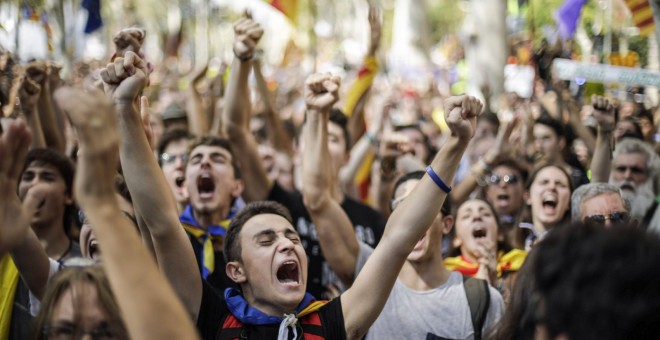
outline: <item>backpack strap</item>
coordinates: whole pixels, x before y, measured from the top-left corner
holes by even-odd
[[[229,313],[228,314],[224,321],[222,325],[220,336],[218,339],[225,340],[233,340],[245,338],[242,334],[244,327],[243,323],[238,320],[233,314]]]
[[[490,302],[490,293],[487,281],[466,276],[463,276],[464,287],[470,311],[474,332],[474,340],[481,340],[482,336],[482,331],[486,318]]]

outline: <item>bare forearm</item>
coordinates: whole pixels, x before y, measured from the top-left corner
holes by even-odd
[[[327,148],[327,112],[322,114],[316,113],[308,114],[307,121],[303,134],[304,142],[306,146],[303,155],[303,192],[305,204],[316,227],[319,243],[326,259],[332,268],[340,277],[345,284],[350,285],[352,282],[359,249],[358,243],[350,221],[338,202],[334,201],[331,193],[333,185],[329,166],[320,166],[322,159],[329,159],[329,152]]]
[[[161,171],[158,166],[149,146],[135,104],[117,104],[116,108],[119,116],[120,146],[120,158],[125,177],[126,183],[133,196],[134,205],[149,227],[153,237],[158,238],[171,231],[173,221],[179,222],[176,213],[176,204],[169,190]]]
[[[441,205],[447,195],[429,176],[425,175],[416,186],[425,190],[415,190],[402,202],[401,209],[397,209],[389,218],[383,238],[394,237],[398,246],[396,250],[399,256],[406,257],[437,215],[431,212],[437,211],[437,207]],[[449,186],[469,141],[461,141],[457,138],[450,137],[436,156],[431,165],[434,172]]]
[[[592,160],[590,166],[592,177],[591,182],[608,182],[609,180],[612,159],[612,131],[603,131],[599,129],[597,137],[596,144]]]
[[[29,228],[23,241],[11,250],[11,256],[23,280],[31,291],[37,298],[41,299],[46,289],[50,267],[50,263],[46,253],[35,233]]]
[[[104,255],[103,265],[105,269],[115,296],[124,316],[125,322],[132,338],[139,339],[162,339],[166,338],[193,339],[197,338],[195,329],[190,317],[176,297],[172,289],[166,282],[149,255],[146,249],[141,243],[137,234],[127,221],[121,217],[121,213],[115,203],[107,203],[86,210],[91,221]],[[149,286],[143,283],[149,281]]]
[[[44,138],[48,146],[60,152],[64,152],[65,146],[63,137],[59,131],[55,117],[55,112],[53,106],[54,105],[48,86],[44,89],[42,89],[42,94],[38,102],[38,110]]]
[[[45,148],[47,147],[42,127],[41,122],[38,111],[35,106],[35,108],[29,108],[25,109],[30,111],[25,113],[25,117],[29,127],[32,133],[32,143],[31,148]]]
[[[195,85],[193,82],[190,86],[188,93],[189,93],[188,108],[189,115],[188,116],[188,120],[190,124],[190,131],[195,135],[201,136],[206,135],[209,131],[208,120],[205,112],[206,112],[202,99],[200,95],[194,87]]]
[[[303,192],[305,196],[305,201],[308,209],[315,210],[321,205],[326,197],[331,197],[332,184],[332,180],[329,166],[322,166],[324,161],[329,159],[329,152],[327,148],[327,129],[326,122],[328,118],[328,112],[318,113],[307,112],[307,120],[303,132],[303,139],[305,146],[303,154]]]
[[[239,129],[243,131],[249,131],[249,122],[250,110],[249,103],[250,93],[248,85],[248,79],[252,64],[250,60],[244,61],[234,58],[227,86],[227,92],[225,97],[224,118],[224,127],[230,137],[233,130]]]

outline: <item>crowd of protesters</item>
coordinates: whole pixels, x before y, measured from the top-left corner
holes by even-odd
[[[344,79],[322,72],[288,80],[293,86],[269,86],[257,50],[264,29],[247,14],[234,24],[233,61],[217,76],[207,77],[207,67],[189,77],[187,90],[174,86],[183,76],[149,61],[141,51],[146,32],[136,27],[123,30],[114,37],[115,53],[106,66],[78,65],[71,79],[61,80],[59,66],[45,60],[21,64],[9,51],[0,56],[0,103],[3,109],[0,143],[0,339],[386,339],[660,339],[660,161],[655,108],[595,95],[587,99],[572,94],[566,81],[552,79],[545,63],[539,63],[534,96],[525,99],[510,92],[497,100],[442,93],[436,85],[425,91],[385,81],[379,74],[380,21],[372,8],[369,15],[371,41],[362,66]]]

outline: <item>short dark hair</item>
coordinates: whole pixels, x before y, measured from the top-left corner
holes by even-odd
[[[176,142],[180,140],[192,140],[194,136],[186,130],[180,129],[174,129],[164,133],[161,138],[158,144],[157,148],[158,160],[159,166],[162,166],[162,161],[160,157],[165,151],[165,150],[171,143]]]
[[[40,148],[36,148],[29,151],[26,158],[22,172],[23,174],[30,165],[39,166],[49,165],[55,168],[63,179],[65,184],[65,190],[66,194],[72,197],[73,187],[73,183],[75,172],[75,167],[72,161],[64,155],[52,149]],[[71,224],[75,222],[77,213],[77,209],[73,203],[65,207],[63,222],[65,230],[68,233]]]
[[[258,215],[267,214],[273,214],[278,215],[284,218],[293,225],[293,221],[287,208],[277,202],[271,201],[258,201],[247,204],[230,222],[224,242],[224,251],[223,251],[226,262],[237,261],[242,261],[241,255],[240,234],[245,223],[252,218]]]
[[[329,121],[337,125],[342,129],[342,133],[344,137],[345,143],[345,148],[347,152],[351,149],[351,144],[350,135],[348,129],[348,120],[345,114],[341,110],[336,108],[331,108],[329,115]]]
[[[215,136],[210,136],[206,136],[198,137],[192,140],[191,144],[188,149],[188,153],[191,154],[194,149],[200,146],[213,146],[222,148],[228,151],[232,157],[231,163],[234,171],[234,175],[236,179],[240,179],[241,177],[240,167],[236,156],[232,149],[230,141],[224,138],[219,137]]]
[[[660,271],[660,238],[637,228],[618,228],[606,229],[577,224],[551,232],[538,246],[538,257],[533,270],[542,304],[537,307],[551,337],[564,333],[571,339],[660,339]]]
[[[562,138],[562,137],[566,138],[566,133],[564,125],[559,121],[553,118],[548,115],[543,115],[537,119],[534,123],[534,125],[538,125],[539,124],[544,125],[550,128],[554,131],[557,136],[557,138]]]
[[[418,170],[420,171],[416,171],[410,172],[400,177],[395,183],[392,190],[391,196],[391,200],[395,200],[395,194],[399,186],[411,180],[420,180],[425,175],[424,171]],[[451,215],[451,200],[449,195],[447,195],[440,210],[444,217],[445,216]]]

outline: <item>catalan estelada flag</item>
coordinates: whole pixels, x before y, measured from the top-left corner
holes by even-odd
[[[297,19],[298,9],[298,0],[263,0],[281,12],[287,17],[295,24]]]
[[[652,8],[648,0],[625,0],[626,4],[630,10],[632,14],[633,20],[635,24],[639,29],[642,36],[647,36],[654,31],[654,26],[653,13]]]

